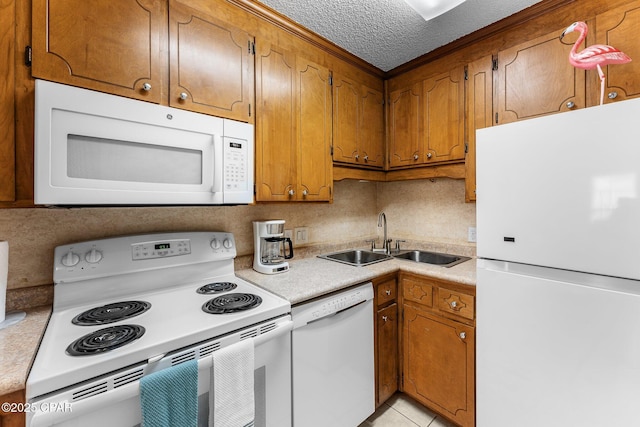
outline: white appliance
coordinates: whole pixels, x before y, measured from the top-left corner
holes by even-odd
[[[640,394],[640,265],[638,258],[640,207],[640,99],[636,99],[484,129],[477,132],[477,251],[479,259],[477,274],[477,427],[578,426],[629,426],[638,424],[637,405]]]
[[[139,426],[141,421],[140,380],[145,375],[191,360],[198,360],[199,427],[208,426],[212,355],[215,351],[246,339],[254,339],[255,411],[255,426],[281,427],[291,425],[291,323],[289,302],[236,277],[232,268],[236,252],[233,234],[216,232],[193,232],[129,236],[59,246],[55,251],[53,312],[27,380],[26,397],[32,411],[27,413],[27,426]]]
[[[292,335],[293,391],[293,427],[356,427],[375,411],[373,304],[373,288],[370,282],[292,308],[292,317],[294,324]]]
[[[54,205],[185,205],[244,204],[253,202],[254,135],[252,125],[220,118],[36,79],[35,96],[35,203]]]
[[[253,221],[254,239],[254,261],[253,266],[254,270],[264,274],[275,274],[285,272],[289,270],[289,263],[285,260],[293,258],[293,247],[291,238],[284,236],[284,220],[270,220],[266,221]]]

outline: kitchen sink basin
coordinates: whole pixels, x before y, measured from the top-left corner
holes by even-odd
[[[347,264],[354,266],[364,266],[383,261],[394,258],[392,256],[380,253],[362,250],[349,250],[321,255],[317,256],[320,258],[326,259]]]
[[[432,264],[446,267],[450,267],[471,259],[467,257],[435,252],[416,250],[410,250],[408,251],[404,251],[393,255],[394,258],[403,259],[421,263]]]

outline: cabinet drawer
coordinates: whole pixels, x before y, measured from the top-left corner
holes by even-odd
[[[463,293],[447,289],[448,288],[440,288],[438,291],[438,307],[440,311],[453,314],[472,320],[474,319],[474,297]]]
[[[395,279],[383,282],[377,285],[376,289],[377,295],[377,305],[380,306],[384,304],[397,298],[397,284]]]
[[[413,301],[426,306],[431,307],[433,304],[433,286],[424,282],[408,278],[404,278],[402,282],[403,284],[403,296],[405,300]]]

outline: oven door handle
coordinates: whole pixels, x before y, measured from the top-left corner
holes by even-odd
[[[55,425],[83,415],[91,413],[99,409],[103,409],[107,406],[121,401],[139,396],[140,391],[139,380],[125,385],[98,395],[82,400],[70,403],[72,409],[68,411],[36,411],[31,417],[28,427],[42,427]],[[290,332],[293,327],[293,321],[280,321],[275,329],[260,335],[254,338],[254,346],[256,347],[265,342]],[[207,356],[198,360],[198,370],[210,369],[213,364],[213,357]]]

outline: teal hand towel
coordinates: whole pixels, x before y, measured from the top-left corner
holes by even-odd
[[[176,366],[159,371],[143,377],[140,382],[140,392],[142,415],[142,427],[197,427],[198,407],[198,362],[194,360]]]

